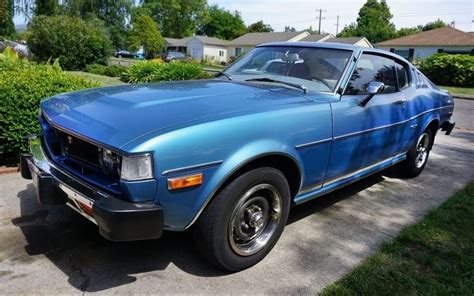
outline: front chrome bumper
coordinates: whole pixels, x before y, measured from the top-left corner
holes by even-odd
[[[21,154],[20,165],[22,178],[34,180],[38,201],[43,204],[56,205],[65,204],[92,222],[98,225],[100,234],[109,240],[118,241],[153,239],[161,237],[163,230],[164,221],[162,207],[152,203],[132,203],[124,201],[89,185],[56,165],[48,159],[43,148],[42,137],[29,137],[30,153]]]

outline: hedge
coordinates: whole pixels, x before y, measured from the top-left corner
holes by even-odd
[[[209,78],[210,75],[203,71],[200,65],[187,62],[160,63],[153,61],[144,61],[142,62],[135,63],[129,66],[122,76],[123,81],[131,83],[141,83],[165,81],[187,80],[196,79],[202,79]]]
[[[28,38],[28,47],[34,58],[39,61],[44,61],[59,58],[62,66],[65,70],[84,70],[86,65],[94,63],[105,64],[106,60],[112,52],[111,43],[105,30],[102,23],[97,20],[92,20],[87,22],[77,17],[59,16],[37,16],[29,23],[28,28],[30,34]]]
[[[449,86],[472,87],[474,86],[474,56],[455,54],[456,55],[444,54],[436,54],[426,59],[421,61],[419,67],[422,72],[436,84],[441,85]]]
[[[86,71],[89,73],[106,76],[113,77],[121,77],[122,74],[127,68],[123,66],[117,65],[109,65],[107,66],[99,64],[91,64],[86,66]]]
[[[16,69],[9,68],[7,71],[5,66],[0,72],[0,165],[17,165],[19,154],[27,148],[23,140],[25,136],[39,131],[38,119],[39,105],[40,100],[64,92],[99,86],[83,79],[82,79],[65,74],[58,66],[44,65],[24,64],[24,62],[17,62],[23,66]],[[6,64],[5,57],[0,60],[0,69]],[[8,63],[15,63],[15,62],[8,58]]]

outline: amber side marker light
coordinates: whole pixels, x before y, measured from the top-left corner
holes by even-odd
[[[169,179],[168,180],[168,189],[170,190],[174,190],[186,188],[201,185],[203,182],[203,173],[198,173],[200,174],[196,174],[177,178]]]
[[[84,212],[90,216],[93,216],[93,211],[91,206],[90,208],[90,206],[78,201],[79,204],[81,208]]]

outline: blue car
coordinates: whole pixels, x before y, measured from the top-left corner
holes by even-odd
[[[40,122],[43,133],[29,137],[30,151],[21,156],[21,172],[23,177],[35,181],[39,201],[44,204],[65,204],[98,226],[100,234],[111,241],[158,239],[164,231],[182,231],[190,229],[195,233],[197,245],[207,259],[222,269],[236,271],[252,266],[264,258],[274,246],[282,233],[291,207],[313,199],[397,164],[401,173],[411,178],[420,174],[425,166],[438,129],[450,133],[454,126],[451,118],[454,107],[453,98],[430,82],[421,72],[400,56],[379,50],[338,44],[293,42],[267,44],[259,46],[211,80],[188,81],[98,88],[57,95],[41,102]]]

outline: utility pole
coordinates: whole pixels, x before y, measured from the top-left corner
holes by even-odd
[[[326,10],[318,9],[315,11],[319,11],[319,17],[316,17],[319,19],[319,23],[318,34],[321,34],[321,22],[323,18],[322,17],[322,13],[325,12],[326,12]]]
[[[336,30],[336,37],[337,37],[339,25],[339,15],[337,15]]]

